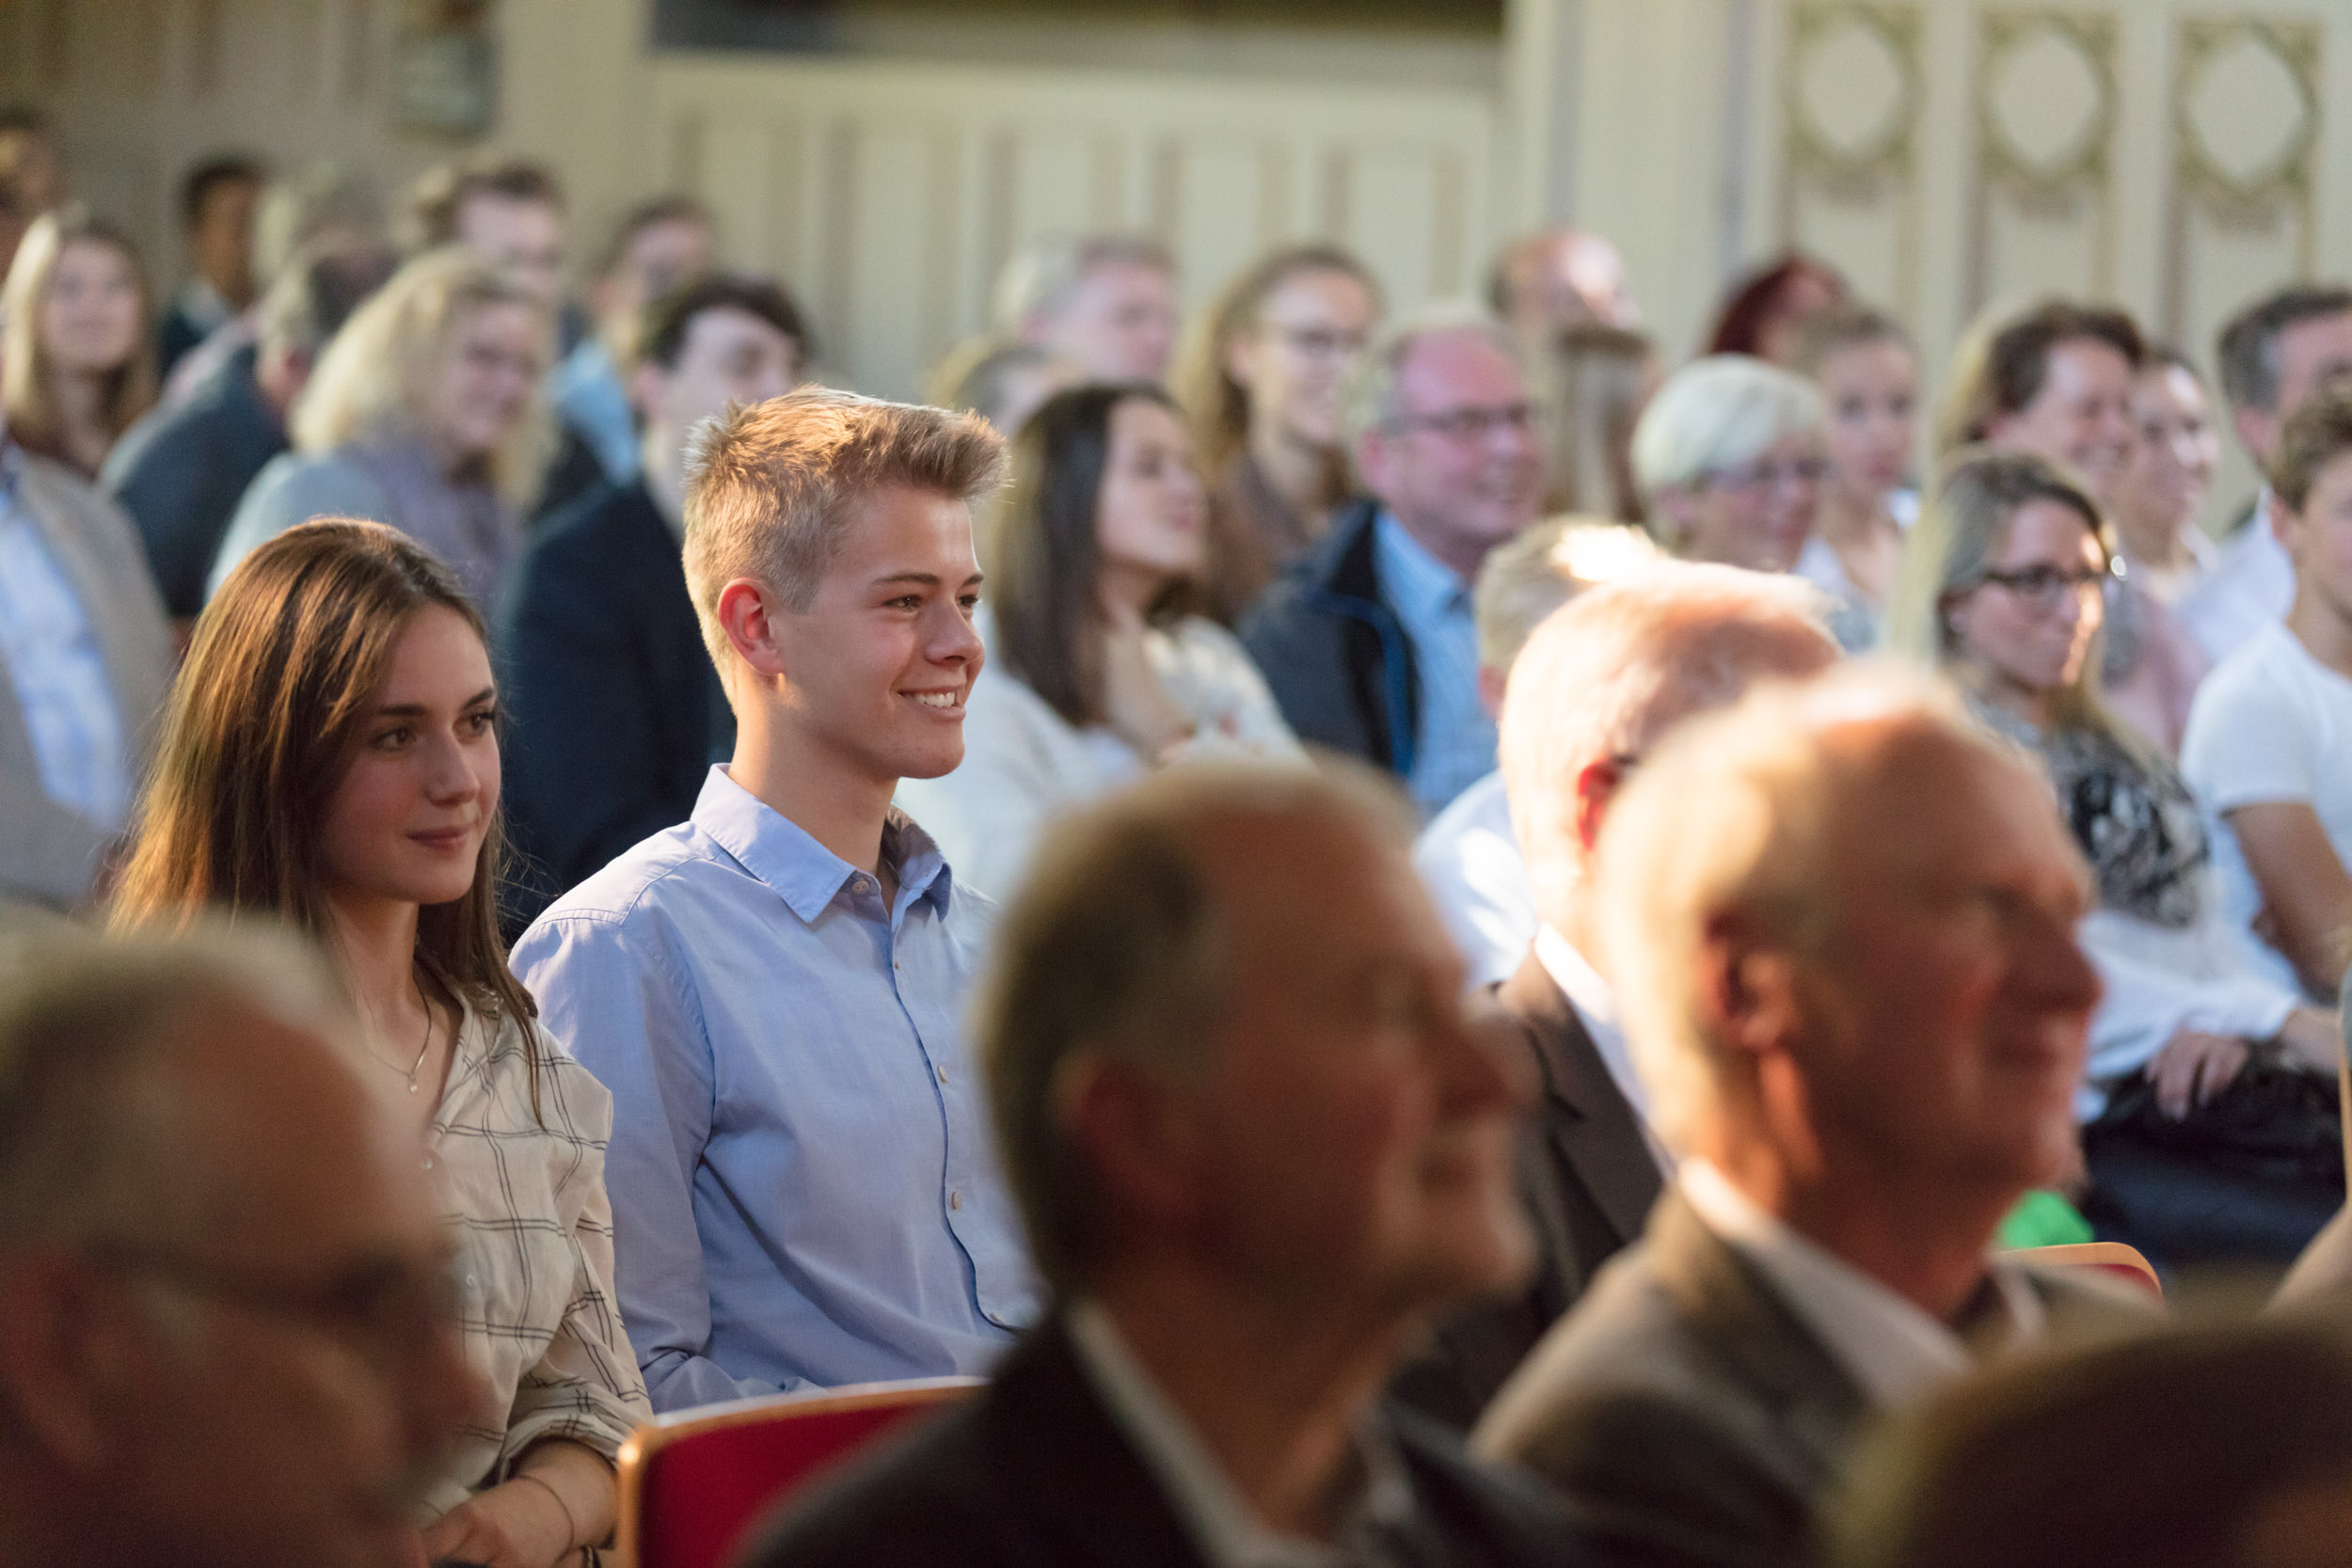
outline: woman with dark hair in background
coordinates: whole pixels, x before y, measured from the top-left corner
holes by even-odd
[[[428,1499],[438,1517],[423,1532],[426,1556],[515,1568],[553,1568],[606,1539],[616,1516],[612,1459],[650,1406],[612,1293],[612,1242],[602,1160],[612,1115],[610,1095],[538,1027],[534,1002],[509,970],[497,927],[496,883],[501,848],[497,700],[481,619],[448,569],[393,530],[332,518],[297,527],[262,545],[231,574],[202,616],[174,694],[112,910],[117,927],[181,927],[213,909],[278,918],[325,944],[366,1027],[355,1049],[414,1115],[457,1243],[458,1307],[480,1396]]]
[[[1744,277],[1729,293],[1708,344],[1707,354],[1744,354],[1785,367],[1794,364],[1804,326],[1814,316],[1847,301],[1849,289],[1843,277],[1829,264],[1791,251]]]
[[[0,418],[16,446],[66,466],[87,481],[93,481],[114,443],[155,400],[155,376],[151,345],[149,293],[135,248],[124,233],[76,206],[44,214],[30,226],[0,289],[0,319],[8,328],[0,338]]]
[[[1156,388],[1135,384],[1079,388],[1055,395],[1027,420],[1013,446],[1011,479],[993,521],[987,606],[979,612],[991,666],[967,701],[962,765],[940,779],[902,781],[898,800],[938,843],[960,877],[1001,899],[1015,894],[1035,844],[1056,816],[1161,764],[1203,752],[1294,758],[1300,749],[1241,644],[1216,622],[1184,610],[1205,562],[1205,502],[1185,427],[1170,399]]]
[[[1209,481],[1209,556],[1203,586],[1209,612],[1230,626],[1252,604],[1280,568],[1327,531],[1333,511],[1351,495],[1351,477],[1342,432],[1341,388],[1382,314],[1381,290],[1364,264],[1337,246],[1311,245],[1274,251],[1229,283],[1209,309],[1180,356],[1173,384],[1193,429],[1200,468]]]

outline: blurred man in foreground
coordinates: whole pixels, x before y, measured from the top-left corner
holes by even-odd
[[[0,1564],[353,1567],[420,1563],[413,1485],[454,1431],[470,1391],[446,1288],[447,1251],[414,1137],[383,1111],[334,1039],[353,1026],[297,952],[210,937],[177,945],[77,940],[29,951],[0,980]]]
[[[1684,1160],[1639,1243],[1613,1261],[1498,1395],[1476,1433],[1481,1451],[1529,1463],[1645,1562],[1782,1564],[1804,1560],[1813,1507],[1866,1419],[2074,1319],[2112,1320],[2129,1309],[2097,1288],[1987,1259],[1994,1228],[2025,1191],[2055,1181],[2075,1155],[2073,1103],[2099,981],[2072,936],[2088,896],[2087,872],[2037,770],[1972,725],[1949,691],[1867,669],[1753,693],[1727,712],[1692,721],[1642,760],[1601,831],[1598,942],[1660,1134]]]
[[[1482,1303],[1447,1325],[1433,1354],[1416,1366],[1399,1390],[1427,1409],[1467,1428],[1543,1334],[1581,1294],[1603,1262],[1638,1238],[1672,1166],[1649,1123],[1649,1099],[1635,1071],[1613,989],[1597,962],[1599,926],[1594,885],[1594,856],[1613,796],[1676,725],[1733,701],[1756,681],[1809,677],[1835,663],[1839,652],[1820,620],[1827,600],[1797,579],[1726,567],[1663,561],[1585,592],[1537,627],[1515,665],[1502,709],[1502,774],[1538,921],[1494,996],[1518,1031],[1542,1085],[1535,1122],[1522,1150],[1522,1184],[1537,1240],[1538,1267],[1527,1291]]]
[[[1071,823],[998,933],[1000,967],[979,1022],[990,1090],[1012,1181],[1057,1310],[1010,1354],[988,1391],[792,1519],[754,1560],[770,1568],[860,1563],[1574,1563],[1584,1560],[1569,1527],[1532,1487],[1470,1465],[1449,1436],[1378,1403],[1391,1366],[1437,1308],[1517,1276],[1528,1250],[1510,1188],[1511,1117],[1522,1089],[1460,1008],[1460,961],[1411,871],[1403,810],[1354,778],[1206,766],[1169,771]]]

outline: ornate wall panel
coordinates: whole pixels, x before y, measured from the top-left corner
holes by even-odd
[[[2250,293],[2317,271],[2316,164],[2322,120],[2319,77],[2323,30],[2313,23],[2250,18],[2191,18],[2179,24],[2172,98],[2172,176],[2168,205],[2162,325],[2169,337],[2201,346]]]
[[[1919,189],[1915,163],[1923,103],[1919,54],[1920,19],[1915,7],[1811,0],[1794,8],[1779,84],[1787,143],[1779,228],[1783,242],[1835,260],[1864,294],[1909,316],[1918,305]]]
[[[832,374],[884,395],[913,393],[925,368],[956,341],[986,325],[992,278],[1013,249],[1041,237],[1113,227],[1155,233],[1177,253],[1187,304],[1196,305],[1261,249],[1292,239],[1330,236],[1363,253],[1400,308],[1471,286],[1490,244],[1486,205],[1494,105],[1481,94],[1233,86],[1214,80],[832,62],[748,66],[725,57],[683,55],[656,62],[653,115],[671,182],[699,193],[718,210],[736,264],[775,270],[808,296]]]
[[[1993,301],[2056,293],[2094,299],[2113,293],[2115,248],[2114,146],[2118,109],[2115,18],[2092,12],[1994,10],[1984,13],[1976,86],[1976,174],[1970,200],[1966,291],[1970,311]]]

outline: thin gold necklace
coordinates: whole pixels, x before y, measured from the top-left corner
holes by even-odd
[[[425,1019],[423,1039],[416,1059],[408,1069],[403,1070],[394,1063],[383,1061],[380,1055],[371,1053],[388,1070],[404,1075],[410,1094],[421,1093],[420,1074],[425,1057],[429,1052],[434,1031],[434,1016],[420,981],[412,972],[412,982],[416,985],[419,1001]]]

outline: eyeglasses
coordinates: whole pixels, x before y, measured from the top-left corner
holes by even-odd
[[[103,1245],[88,1255],[101,1266],[141,1275],[256,1313],[303,1324],[344,1341],[374,1367],[395,1373],[414,1366],[441,1338],[454,1333],[458,1320],[458,1292],[451,1266],[421,1268],[412,1261],[390,1258],[370,1259],[322,1281],[295,1282],[218,1266],[165,1251]]]
[[[1364,334],[1319,328],[1294,328],[1276,325],[1268,329],[1288,347],[1303,357],[1320,361],[1335,361],[1352,357],[1364,347]]]
[[[2068,571],[2044,564],[2013,571],[1986,570],[1979,574],[1976,581],[1995,585],[2016,595],[2033,609],[2045,610],[2056,608],[2067,595],[2084,596],[2090,592],[2101,591],[2113,573],[2112,568],[2082,566]]]
[[[1815,457],[1787,461],[1759,460],[1734,467],[1709,470],[1703,477],[1703,483],[1721,489],[1747,491],[1821,483],[1828,476],[1829,465],[1825,460]]]
[[[1395,430],[1420,429],[1457,442],[1482,439],[1500,430],[1521,435],[1534,431],[1542,416],[1542,406],[1530,400],[1491,407],[1466,406],[1420,415],[1400,415],[1385,421],[1385,428]]]

